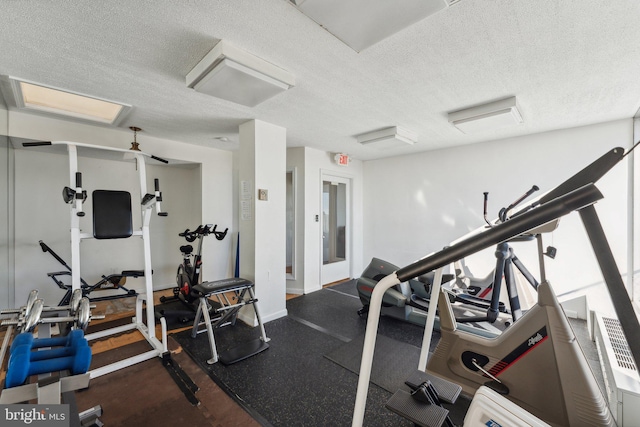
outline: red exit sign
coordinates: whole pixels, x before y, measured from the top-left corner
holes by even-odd
[[[341,154],[336,154],[334,158],[337,164],[343,166],[348,166],[350,159],[348,155],[347,154],[343,154],[339,153]]]

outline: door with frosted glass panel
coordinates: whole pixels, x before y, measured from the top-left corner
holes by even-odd
[[[322,234],[321,283],[323,285],[350,278],[350,256],[349,252],[350,228],[349,220],[350,216],[350,180],[345,178],[326,175],[323,175],[322,186],[322,201],[321,230]]]

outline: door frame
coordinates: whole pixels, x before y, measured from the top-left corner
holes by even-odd
[[[323,256],[323,221],[322,217],[323,203],[323,182],[334,180],[346,181],[346,205],[347,209],[346,216],[345,247],[345,258],[347,273],[347,278],[352,278],[353,262],[352,244],[353,234],[353,183],[354,179],[353,175],[342,173],[338,171],[321,169],[320,174],[319,190],[320,208],[319,247],[319,275],[321,287],[329,283],[342,279],[343,277],[329,279],[325,280],[326,274],[324,271]]]
[[[291,264],[292,271],[286,273],[286,280],[291,281],[296,281],[297,246],[298,226],[297,216],[298,214],[298,208],[297,204],[298,202],[297,193],[298,189],[297,176],[297,167],[287,168],[286,174],[292,174],[292,199],[293,217],[291,223],[293,235],[292,234],[291,249],[291,258],[292,266]],[[289,233],[288,224],[287,224],[286,232]],[[285,215],[289,215],[287,211]]]

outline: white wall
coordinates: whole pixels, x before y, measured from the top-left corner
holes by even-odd
[[[0,198],[3,202],[0,211],[0,308],[8,308],[8,301],[14,301],[13,274],[13,252],[9,249],[8,242],[13,241],[13,232],[14,228],[13,223],[13,184],[14,180],[13,175],[13,150],[6,136],[7,134],[8,112],[0,107]]]
[[[322,173],[325,172],[351,179],[351,198],[352,202],[351,223],[352,228],[350,253],[352,258],[350,277],[357,277],[362,270],[362,258],[363,214],[362,206],[363,194],[362,161],[354,160],[346,167],[337,165],[333,158],[333,154],[310,148],[309,147],[287,149],[287,165],[289,169],[296,167],[298,172],[298,197],[296,214],[298,234],[296,241],[296,280],[288,285],[289,290],[294,293],[309,293],[321,289],[321,236],[320,223],[315,220],[316,215],[320,216],[322,212],[321,200],[322,188],[321,181]]]
[[[162,209],[170,213],[168,217],[154,217],[150,225],[155,289],[171,288],[175,283],[175,271],[180,260],[179,246],[187,242],[176,235],[187,228],[194,228],[201,222],[216,223],[224,228],[232,225],[232,154],[225,151],[151,137],[142,133],[137,136],[142,149],[159,157],[169,159],[174,166],[149,166],[147,172],[149,189],[153,189],[153,177],[159,178],[164,200]],[[46,272],[64,269],[52,257],[39,251],[38,240],[42,239],[70,263],[69,209],[62,201],[62,188],[68,184],[68,163],[65,155],[51,154],[34,150],[15,150],[16,173],[16,217],[15,238],[16,294],[15,303],[20,304],[31,288],[39,288],[47,303],[57,303],[61,293],[46,276]],[[21,113],[10,112],[8,131],[12,136],[45,140],[65,140],[99,145],[128,148],[132,139],[131,133],[121,130],[68,122]],[[123,269],[140,269],[144,266],[136,258],[142,250],[135,237],[127,240],[102,241],[96,242],[87,240],[82,243],[82,275],[90,284],[100,275]],[[80,167],[83,172],[83,185],[90,192],[97,187],[134,190],[138,184],[134,165],[104,160],[80,158]],[[213,280],[230,276],[231,238],[219,241],[211,237],[205,240],[203,251],[203,280]],[[134,214],[134,226],[139,224],[139,215]],[[132,199],[137,201],[139,196],[132,190]]]
[[[578,128],[563,130],[412,155],[366,162],[364,166],[365,191],[364,196],[365,225],[364,234],[364,258],[366,263],[375,256],[402,266],[441,248],[453,240],[482,225],[482,192],[489,191],[489,217],[494,219],[500,207],[506,206],[535,184],[543,191],[551,189],[615,146],[630,147],[633,140],[632,119]],[[557,258],[547,263],[547,274],[558,294],[603,280],[577,214],[572,214],[561,221],[559,229],[545,239],[545,244],[552,244],[558,248]],[[626,271],[627,226],[627,161],[622,161],[596,185],[605,196],[596,206],[620,269]],[[471,270],[475,275],[484,277],[493,267],[493,249],[468,260]],[[534,244],[519,243],[513,247],[532,272],[538,271]]]

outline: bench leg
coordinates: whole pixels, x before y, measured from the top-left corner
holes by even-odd
[[[248,289],[252,301],[254,301],[253,306],[259,325],[261,331],[261,335],[263,342],[267,342],[270,340],[266,335],[266,334],[258,309],[258,305],[256,300],[254,291],[253,286],[252,286],[248,288]]]
[[[201,297],[200,302],[198,308],[198,312],[204,317],[204,321],[206,325],[208,337],[211,349],[212,356],[211,359],[207,360],[207,364],[215,364],[218,360],[218,356],[213,329],[209,312],[207,308],[207,304],[206,297]],[[194,328],[196,328],[199,323],[199,316],[196,316],[196,322],[194,322]]]
[[[194,320],[191,334],[192,338],[196,338],[196,337],[198,333],[199,326],[202,315],[202,306],[200,301],[197,308],[196,313]]]

